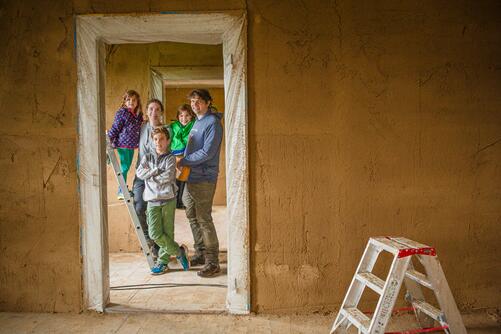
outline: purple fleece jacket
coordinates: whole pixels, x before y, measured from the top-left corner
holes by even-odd
[[[126,148],[133,149],[138,148],[140,135],[141,126],[143,122],[143,118],[142,113],[134,114],[126,108],[120,108],[115,115],[114,121],[111,128],[108,132],[111,144],[115,147],[120,148]]]

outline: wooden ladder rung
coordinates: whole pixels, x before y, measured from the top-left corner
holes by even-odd
[[[343,309],[341,311],[343,315],[347,317],[349,321],[359,329],[362,333],[366,333],[367,332],[370,325],[370,321],[371,321],[365,314],[358,309],[354,307],[353,308],[349,308]]]
[[[357,280],[358,280],[370,288],[377,293],[381,295],[383,291],[384,285],[384,281],[375,275],[369,272],[361,272],[363,273],[358,273],[356,276]]]
[[[427,277],[427,276],[413,269],[409,269],[406,273],[406,277],[413,280],[422,285],[430,289],[433,289],[431,282]]]
[[[444,320],[443,313],[438,309],[426,302],[421,300],[415,300],[411,303],[415,309],[419,310],[429,316],[435,320],[441,322],[441,324]]]

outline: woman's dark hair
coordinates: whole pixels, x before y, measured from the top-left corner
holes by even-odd
[[[157,103],[159,105],[162,112],[164,111],[164,108],[162,103],[159,99],[153,98],[152,98],[148,100],[146,105],[147,109],[148,107],[151,103]]]

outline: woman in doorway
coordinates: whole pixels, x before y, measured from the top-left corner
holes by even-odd
[[[136,170],[143,157],[155,149],[151,134],[154,128],[161,127],[163,126],[163,114],[164,108],[161,102],[157,99],[151,99],[147,102],[146,111],[148,120],[142,125],[140,133],[139,144],[138,157],[136,166]],[[140,179],[136,176],[133,183],[134,204],[136,213],[138,217],[146,239],[155,260],[158,254],[158,246],[150,238],[148,232],[148,227],[146,219],[146,215],[147,203],[143,200],[143,195],[145,188],[144,180]]]

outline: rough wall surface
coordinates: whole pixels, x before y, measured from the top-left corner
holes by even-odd
[[[402,235],[436,247],[454,294],[461,308],[500,306],[499,280],[501,268],[494,254],[500,254],[501,108],[500,87],[501,27],[499,2],[452,3],[444,2],[362,2],[358,1],[298,2],[284,13],[281,5],[273,1],[252,1],[249,5],[249,41],[251,224],[254,309],[269,312],[329,308],[341,302],[368,238],[377,235]]]
[[[367,238],[374,235],[401,235],[436,246],[455,297],[462,309],[500,306],[499,276],[501,197],[501,109],[500,86],[501,32],[500,5],[498,1],[384,3],[337,1],[282,2],[278,1],[190,1],[153,2],[84,0],[43,3],[32,1],[2,3],[0,10],[1,43],[0,60],[0,104],[3,116],[1,165],[0,276],[0,310],[25,311],[78,311],[82,308],[80,266],[76,150],[76,69],[73,46],[73,14],[195,10],[204,11],[249,8],[249,106],[252,308],[260,312],[280,312],[329,310],[340,303]]]
[[[73,55],[71,4],[67,6],[62,2],[52,2],[48,5],[32,2],[2,2],[0,10],[0,40],[2,45],[0,56],[0,103],[2,114],[0,168],[1,172],[0,267],[0,310],[25,311],[79,311],[81,298],[81,268],[79,254],[79,235],[76,152],[76,72]]]

